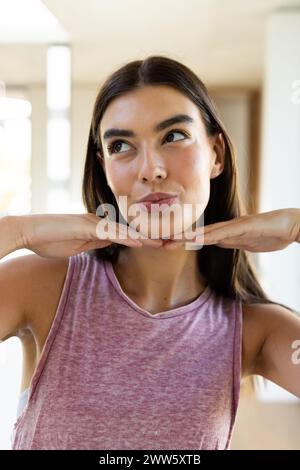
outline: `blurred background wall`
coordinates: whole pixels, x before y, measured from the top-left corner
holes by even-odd
[[[6,109],[0,99],[0,213],[7,214],[85,212],[81,199],[81,186],[86,147],[94,100],[101,83],[113,70],[131,60],[141,59],[154,54],[162,54],[182,62],[194,70],[206,85],[218,108],[236,148],[241,192],[248,212],[255,213],[286,207],[300,207],[300,2],[288,0],[188,0],[184,2],[131,0],[75,0],[0,0],[0,97],[15,99],[15,108]],[[271,383],[253,390],[249,380],[243,387],[231,449],[300,449],[299,419],[300,415],[300,400]],[[279,252],[251,255],[264,288],[274,299],[300,311],[300,248],[294,244]],[[0,449],[10,448],[9,433],[14,420],[20,386],[22,351],[16,337],[0,345]],[[29,254],[28,250],[19,250],[5,258]]]

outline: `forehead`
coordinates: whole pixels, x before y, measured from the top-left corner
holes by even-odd
[[[129,129],[137,128],[142,125],[153,127],[153,125],[176,114],[189,114],[197,123],[201,122],[200,112],[199,109],[189,98],[179,91],[168,86],[159,85],[155,86],[148,85],[138,89],[127,93],[121,96],[114,98],[105,111],[100,126],[101,137],[108,127],[125,127]]]

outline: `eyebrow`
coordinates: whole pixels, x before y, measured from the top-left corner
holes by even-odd
[[[194,123],[194,119],[186,114],[179,114],[162,121],[156,125],[153,130],[156,132],[158,132],[167,128],[174,124],[183,122],[190,123]],[[135,133],[133,131],[125,129],[113,128],[106,130],[103,136],[103,140],[109,139],[111,137],[135,137]]]

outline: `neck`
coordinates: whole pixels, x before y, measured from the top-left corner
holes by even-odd
[[[201,294],[206,287],[206,283],[199,270],[198,263],[197,250],[185,250],[183,246],[169,252],[163,248],[142,247],[144,248],[127,248],[120,251],[118,259],[114,266],[114,270],[122,288],[126,294],[139,304],[144,306],[148,310],[153,312],[167,310],[181,306],[189,303]]]

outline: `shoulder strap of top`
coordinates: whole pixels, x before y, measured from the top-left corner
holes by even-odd
[[[80,268],[79,266],[81,261],[80,259],[80,255],[74,255],[69,258],[68,266],[64,283],[54,318],[43,348],[36,370],[33,375],[28,394],[28,403],[34,393],[35,390],[48,356],[50,350],[58,330],[61,322],[69,300],[70,294],[72,287],[72,282],[74,278],[76,271]]]

